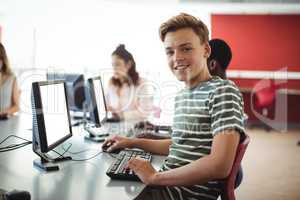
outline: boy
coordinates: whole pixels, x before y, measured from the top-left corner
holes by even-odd
[[[208,41],[208,28],[199,19],[187,14],[179,14],[161,25],[159,32],[165,48],[169,67],[178,80],[185,82],[185,88],[179,92],[175,99],[175,112],[173,122],[172,139],[158,140],[128,138],[115,136],[105,141],[104,145],[111,145],[109,150],[124,148],[139,148],[155,154],[168,155],[160,171],[156,171],[149,162],[139,159],[131,159],[127,164],[133,170],[146,185],[162,187],[156,190],[148,187],[140,199],[152,199],[156,198],[167,199],[217,199],[221,191],[220,184],[217,180],[226,178],[230,173],[240,139],[244,135],[242,97],[236,86],[230,81],[211,76],[207,66],[207,60],[211,51]]]

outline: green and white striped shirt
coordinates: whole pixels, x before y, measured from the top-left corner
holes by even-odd
[[[212,79],[193,88],[186,88],[179,92],[175,99],[175,111],[173,123],[172,143],[169,150],[169,154],[160,170],[164,171],[183,166],[203,157],[210,154],[213,138],[216,134],[228,129],[236,129],[240,134],[244,134],[243,119],[244,114],[243,109],[243,100],[240,91],[232,81],[220,79],[219,77],[213,77]],[[200,199],[209,200],[216,199],[220,193],[220,184],[216,181],[211,181],[205,184],[183,187],[166,187],[171,199]]]

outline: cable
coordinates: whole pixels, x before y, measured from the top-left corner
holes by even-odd
[[[67,151],[68,153],[68,151],[72,145],[71,143],[68,148],[65,150],[64,151],[62,154],[53,149],[52,151],[59,155],[60,156],[56,158],[64,158],[63,154],[64,155]]]
[[[14,137],[18,139],[20,139],[26,141],[26,142],[16,144],[12,144],[2,147],[0,147],[0,152],[5,152],[15,150],[23,147],[28,145],[32,143],[31,141],[23,138],[16,135],[10,135],[8,136],[3,140],[0,142],[0,146],[2,144],[9,139],[9,138]]]
[[[32,141],[31,141],[15,135],[10,135],[0,142],[0,146],[2,144],[10,138],[13,137],[26,141],[26,142],[21,143],[17,144],[11,144],[7,146],[1,147],[0,148],[0,153],[14,150],[24,147],[30,144],[32,144]],[[60,156],[56,157],[59,158],[63,158],[65,153],[67,152],[71,154],[78,154],[83,153],[94,149],[87,149],[76,152],[72,152],[68,150],[71,148],[72,144],[70,143],[68,147],[65,149],[63,145],[62,148],[64,151],[62,154],[56,151],[57,150],[51,150]],[[89,158],[83,159],[74,159],[72,158],[73,161],[86,161],[94,158],[104,152],[102,151],[101,151],[94,155]],[[114,158],[116,158],[116,156],[113,156],[111,153],[107,154]],[[49,159],[49,158],[47,156],[46,158]],[[50,159],[51,160],[56,160],[54,159]]]
[[[29,144],[31,143],[21,143],[23,144],[12,146],[14,147],[8,148],[4,148],[0,149],[0,152],[5,152],[15,150],[28,145]]]
[[[92,159],[96,157],[102,153],[104,152],[102,151],[99,152],[93,156],[89,158],[85,159],[73,159],[72,157],[72,161],[86,161]]]
[[[86,149],[84,150],[79,151],[77,152],[73,152],[69,151],[67,152],[74,155],[82,153],[93,150],[97,150],[95,149]],[[62,149],[65,150],[64,146],[62,144]],[[72,145],[71,142],[70,144]]]
[[[115,154],[109,153],[107,152],[109,156],[111,156],[113,158],[117,158],[117,156],[113,155]]]
[[[15,150],[26,146],[32,143],[30,142],[23,142],[25,143],[16,144],[1,148],[0,149],[0,153],[3,152],[5,152]]]
[[[15,137],[19,139],[23,140],[27,142],[31,142],[31,141],[23,138],[16,135],[10,135],[8,136],[4,139],[4,140],[0,142],[0,145],[10,138],[11,137]]]
[[[0,147],[0,150],[6,149],[13,148],[24,145],[24,144],[27,145],[32,143],[30,142],[22,142],[24,143],[15,144],[11,144],[7,146],[3,147]]]
[[[63,155],[67,152],[72,154],[76,154],[83,153],[83,152],[91,150],[92,149],[89,149],[77,152],[69,152],[69,150],[72,145],[71,143],[67,149],[65,149],[62,147],[64,150],[64,152],[62,154],[54,150],[51,151],[54,151],[57,155],[58,153],[59,157],[63,157]],[[102,151],[99,152],[92,156],[88,158],[84,159],[73,159],[72,157],[72,161],[86,161],[92,159],[96,157],[102,153],[104,152]]]

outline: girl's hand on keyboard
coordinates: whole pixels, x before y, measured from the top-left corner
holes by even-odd
[[[128,168],[129,168],[135,172],[137,176],[141,179],[141,181],[147,185],[154,185],[155,179],[156,174],[158,173],[153,167],[150,162],[145,160],[141,158],[133,158],[128,161]]]

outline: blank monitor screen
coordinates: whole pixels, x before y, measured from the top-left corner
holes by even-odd
[[[41,102],[42,106],[46,136],[48,147],[54,144],[63,138],[71,134],[69,126],[69,122],[67,106],[65,90],[63,81],[61,83],[45,85],[40,85]]]
[[[94,79],[93,82],[95,94],[97,107],[98,109],[98,114],[100,121],[104,120],[106,117],[106,106],[104,100],[104,94],[102,88],[101,82],[100,79]]]
[[[88,81],[89,86],[90,102],[90,106],[92,106],[92,108],[89,108],[90,112],[90,115],[91,119],[96,126],[101,126],[101,124],[100,123],[106,120],[107,116],[107,109],[106,107],[104,93],[102,84],[101,79],[100,77],[96,77],[92,78],[89,78]]]

